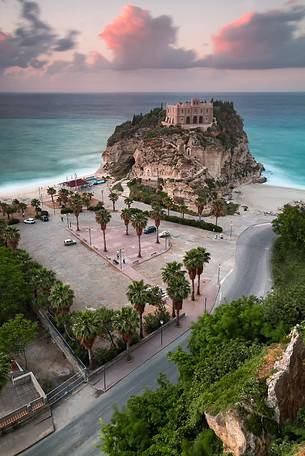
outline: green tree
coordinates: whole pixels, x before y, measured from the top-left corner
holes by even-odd
[[[197,251],[198,261],[197,270],[196,270],[198,282],[197,285],[197,295],[200,295],[200,282],[201,274],[203,273],[203,269],[205,264],[209,263],[210,259],[210,255],[206,250],[205,248],[201,247],[197,247]]]
[[[83,192],[82,195],[81,194],[83,204],[85,205],[87,209],[90,207],[91,201],[94,195],[93,193],[89,192]]]
[[[147,226],[148,218],[142,211],[134,214],[132,214],[131,219],[132,224],[135,230],[138,237],[138,257],[140,258],[142,257],[141,252],[141,237],[143,233],[144,228]]]
[[[184,275],[176,275],[170,282],[167,290],[168,296],[172,299],[173,305],[176,311],[177,317],[176,325],[179,326],[180,324],[180,311],[183,306],[183,300],[187,298],[191,290],[189,283]]]
[[[24,358],[25,364],[25,369],[27,369],[27,362],[26,349],[29,344],[37,337],[38,333],[38,323],[30,320],[25,319],[22,314],[17,314],[13,320],[9,320],[3,324],[0,328],[0,351],[7,354],[11,358],[17,355],[22,354]]]
[[[161,219],[164,214],[163,210],[162,210],[161,206],[157,205],[153,205],[155,206],[152,206],[152,211],[150,212],[150,216],[154,221],[156,228],[156,243],[160,243],[159,238],[159,230]]]
[[[26,209],[27,209],[27,204],[23,202],[20,202],[19,205],[19,210],[20,210],[23,217],[24,217]]]
[[[60,205],[66,206],[68,202],[70,193],[71,193],[68,189],[64,188],[61,188],[58,192],[58,196],[57,200]]]
[[[6,244],[6,238],[5,234],[7,226],[7,224],[5,220],[4,219],[0,219],[0,246]]]
[[[146,284],[144,284],[144,280],[138,281],[132,281],[129,285],[127,291],[127,296],[130,302],[137,312],[139,317],[140,338],[143,338],[143,315],[145,308],[146,304],[148,304],[150,299],[150,287]]]
[[[278,234],[285,239],[287,245],[294,247],[298,247],[304,250],[305,246],[305,205],[302,203],[293,205],[286,204],[280,214],[274,219],[272,223],[274,231]]]
[[[185,214],[188,208],[186,204],[183,201],[180,205],[179,203],[179,211],[181,214],[183,219],[185,218]]]
[[[220,216],[224,216],[226,211],[225,202],[222,200],[224,199],[216,199],[212,202],[211,209],[211,215],[214,215],[215,217],[215,225],[218,226],[218,219]]]
[[[41,203],[39,199],[34,198],[34,199],[31,200],[31,205],[35,210],[35,214],[37,219],[39,215],[40,210],[41,212],[41,206],[40,208]]]
[[[195,248],[192,249],[186,252],[183,258],[183,262],[188,272],[192,285],[192,301],[196,300],[195,299],[195,280],[197,273],[198,268],[200,268],[202,264],[201,258],[199,255],[199,251]]]
[[[111,191],[113,192],[110,192],[109,197],[110,201],[112,201],[113,206],[113,210],[115,213],[116,207],[115,209],[115,204],[117,201],[119,197],[119,195],[115,192]]]
[[[121,218],[124,222],[126,231],[126,235],[128,235],[128,229],[131,218],[131,214],[130,209],[126,208],[123,208],[121,212]]]
[[[95,311],[86,310],[82,311],[76,312],[72,315],[72,320],[71,329],[74,336],[79,342],[88,352],[89,366],[92,370],[93,364],[93,359],[92,348],[98,334],[99,330],[99,320],[97,315]]]
[[[167,214],[169,217],[170,213],[170,209],[172,208],[173,204],[173,200],[168,196],[167,196],[162,199],[162,204],[167,210]]]
[[[16,207],[12,205],[7,205],[6,209],[5,209],[8,220],[10,220],[11,215],[13,215],[16,211]]]
[[[45,268],[39,266],[34,268],[31,273],[30,281],[33,291],[33,295],[36,302],[39,307],[48,305],[48,298],[52,287],[55,283],[56,279],[54,272]]]
[[[106,239],[106,228],[111,219],[111,215],[109,211],[106,209],[104,208],[96,212],[96,222],[100,225],[103,235],[104,248],[104,252],[107,252]]]
[[[50,307],[56,314],[60,315],[64,315],[68,314],[73,303],[74,293],[70,286],[61,282],[56,282],[52,287],[50,291],[49,299]]]
[[[113,335],[114,329],[114,323],[115,311],[104,306],[100,307],[96,310],[96,316],[98,320],[99,331],[98,334],[101,338],[106,339],[108,339],[112,346],[114,347],[116,346]]]
[[[11,248],[13,250],[17,249],[20,239],[20,232],[16,227],[12,226],[7,226],[5,230],[5,238],[7,246]]]
[[[202,215],[205,205],[206,207],[207,202],[207,198],[204,196],[198,196],[196,200],[195,201],[195,206],[196,204],[199,220],[201,220]]]
[[[132,198],[128,197],[127,196],[124,200],[124,202],[128,209],[130,209],[130,208],[133,203],[134,202]]]
[[[123,306],[120,310],[116,312],[114,319],[114,327],[118,332],[121,336],[126,345],[127,359],[129,360],[131,359],[130,355],[129,348],[137,332],[138,328],[138,321],[139,321],[137,313],[132,307],[128,306]]]
[[[0,392],[7,382],[9,378],[9,374],[11,367],[11,363],[9,357],[4,353],[0,352]]]
[[[169,286],[170,282],[178,275],[183,275],[182,268],[182,263],[179,263],[175,261],[166,264],[161,270],[161,276],[164,283],[168,286]],[[176,316],[175,307],[173,303],[172,310],[172,316],[173,318]]]
[[[69,205],[73,212],[76,218],[77,230],[78,231],[80,231],[79,226],[79,216],[82,211],[83,202],[82,199],[81,195],[78,193],[73,193],[69,198],[68,203],[69,201]]]
[[[52,203],[54,212],[55,215],[55,204],[54,197],[56,194],[56,189],[53,187],[48,187],[47,189],[47,193],[51,198]]]

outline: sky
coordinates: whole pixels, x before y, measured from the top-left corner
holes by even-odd
[[[187,0],[139,0],[134,3],[116,0],[0,0],[0,92],[106,92],[129,91],[305,91],[305,0]]]

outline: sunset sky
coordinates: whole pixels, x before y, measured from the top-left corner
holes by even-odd
[[[0,91],[166,91],[276,91],[305,90],[305,0],[296,1],[266,0],[165,0],[140,0],[131,4],[120,0],[0,0]]]

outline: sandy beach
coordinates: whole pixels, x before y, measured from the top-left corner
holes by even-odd
[[[232,199],[239,204],[248,206],[249,210],[261,212],[268,211],[276,212],[285,204],[300,200],[305,201],[305,190],[293,188],[273,186],[267,183],[265,184],[252,184],[244,185],[235,189],[233,192]],[[29,186],[22,188],[18,188],[14,191],[9,193],[0,189],[0,201],[9,201],[15,198],[25,202],[30,202],[32,198],[37,198],[45,200],[49,198],[47,194],[47,189],[50,184],[39,186]],[[59,190],[59,183],[54,183],[52,186]],[[99,190],[93,186],[90,191],[94,192]]]

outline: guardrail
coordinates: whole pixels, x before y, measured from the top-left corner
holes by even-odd
[[[52,406],[58,402],[59,401],[65,398],[74,391],[83,383],[85,382],[85,381],[84,377],[80,374],[78,373],[76,374],[65,381],[48,393],[47,392],[47,397],[49,405]]]

